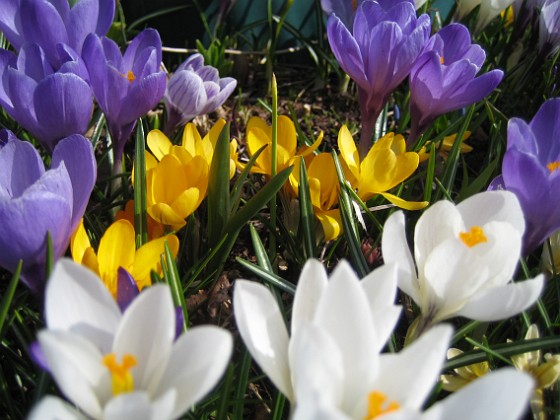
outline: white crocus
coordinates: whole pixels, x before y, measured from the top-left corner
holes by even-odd
[[[463,19],[467,15],[476,7],[480,5],[478,13],[476,26],[475,28],[475,32],[479,32],[483,29],[504,10],[512,4],[515,0],[458,0],[454,20],[459,21]]]
[[[482,321],[492,321],[504,319],[520,313],[534,303],[540,294],[543,286],[543,276],[516,283],[511,282],[520,255],[524,225],[522,210],[515,195],[506,191],[490,191],[474,195],[456,206],[448,201],[440,201],[431,206],[419,219],[415,229],[414,240],[415,263],[409,248],[406,237],[404,215],[399,211],[390,216],[385,224],[382,239],[382,251],[386,263],[395,263],[399,266],[398,286],[416,302],[420,309],[423,327],[456,316],[461,316]]]
[[[329,280],[323,265],[314,259],[306,263],[299,279],[295,295],[291,323],[291,336],[305,336],[309,325],[313,326],[310,335],[321,335],[318,339],[334,341],[344,349],[342,358],[323,371],[325,377],[341,369],[357,384],[363,376],[369,359],[379,353],[391,333],[400,313],[400,307],[394,305],[396,290],[396,269],[394,265],[382,266],[360,281],[349,265],[344,261],[337,266]],[[269,290],[261,284],[244,280],[236,280],[234,294],[234,311],[239,331],[250,353],[277,388],[294,404],[298,386],[293,380],[311,367],[300,364],[300,354],[317,348],[312,339],[309,348],[300,348],[297,340],[290,339],[284,319],[275,299]],[[309,359],[312,364],[314,358],[311,352]],[[348,388],[349,398],[354,390]],[[324,384],[327,389],[332,384]],[[305,381],[300,385],[305,387]]]
[[[124,418],[157,419],[176,418],[188,410],[211,390],[223,374],[232,352],[232,339],[229,332],[213,326],[194,327],[175,340],[175,311],[168,285],[156,285],[142,292],[122,314],[112,297],[99,278],[89,270],[64,258],[56,265],[46,289],[46,319],[48,328],[39,332],[38,339],[52,376],[63,394],[80,409],[81,413],[53,397],[46,398],[31,412],[30,419],[67,418]]]

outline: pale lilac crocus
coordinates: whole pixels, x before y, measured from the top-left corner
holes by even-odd
[[[107,33],[114,18],[115,6],[115,0],[80,0],[72,2],[56,0],[4,0],[0,9],[0,29],[15,49],[20,50],[26,42],[36,43],[42,47],[50,63],[57,68],[64,62],[64,57],[60,56],[59,44],[65,44],[80,54],[86,37],[90,32],[102,36]]]
[[[450,24],[431,37],[424,51],[416,61],[410,75],[410,89],[411,93],[410,106],[412,125],[409,145],[439,116],[450,111],[456,110],[479,101],[492,92],[502,79],[504,73],[500,70],[493,70],[476,78],[485,60],[485,52],[479,45],[471,44],[471,37],[467,28],[460,24]]]
[[[156,30],[146,29],[134,38],[122,56],[117,43],[105,37],[101,38],[94,34],[90,34],[85,40],[82,55],[87,67],[93,92],[99,106],[105,115],[113,144],[114,152],[114,164],[116,169],[121,166],[123,150],[126,142],[130,136],[138,118],[144,115],[155,106],[165,93],[166,77],[160,66],[162,53],[160,36]]]
[[[492,182],[490,189],[505,189],[512,192],[517,196],[524,214],[527,226],[523,241],[523,253],[527,254],[531,252],[541,244],[555,231],[560,228],[560,213],[558,209],[558,199],[560,192],[560,98],[554,98],[545,102],[529,124],[519,118],[510,119],[508,125],[507,146],[502,165],[502,175]]]
[[[178,67],[168,81],[164,97],[167,113],[166,134],[172,134],[174,130],[199,115],[207,114],[219,108],[231,94],[237,85],[236,80],[230,77],[220,78],[217,69],[209,65],[204,65],[204,57],[200,54],[194,54]]]
[[[547,0],[541,10],[539,17],[539,52],[544,56],[553,56],[560,48],[560,0]]]
[[[22,281],[35,292],[40,293],[44,287],[46,260],[47,232],[51,235],[53,254],[55,260],[63,255],[68,245],[70,237],[83,215],[96,179],[96,164],[91,143],[81,135],[72,135],[60,141],[53,151],[51,169],[46,170],[38,152],[30,143],[19,140],[9,130],[1,130],[0,135],[0,221],[0,266],[12,272],[16,270],[19,260],[23,260]]]
[[[417,18],[414,5],[407,1],[401,1],[391,7],[385,8],[376,1],[364,0],[357,9],[352,32],[348,29],[340,18],[334,13],[330,15],[327,26],[329,43],[334,54],[341,67],[357,83],[362,121],[362,130],[359,151],[361,156],[365,156],[372,143],[372,135],[376,121],[384,105],[392,91],[407,77],[414,62],[422,50],[429,36],[430,28],[430,17],[424,14]]]
[[[54,71],[41,47],[36,44],[27,43],[23,46],[17,56],[11,52],[0,49],[0,104],[9,115],[28,131],[51,153],[61,139],[73,134],[82,134],[87,131],[93,108],[93,99],[90,87],[83,78],[87,79],[87,71],[82,61],[77,56],[65,62],[58,71]]]

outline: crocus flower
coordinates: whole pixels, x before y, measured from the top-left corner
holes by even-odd
[[[452,149],[457,139],[457,133],[445,137],[440,141],[435,144],[430,141],[426,142],[425,144],[418,152],[420,162],[427,161],[430,157],[430,151],[431,147],[435,147],[438,152],[443,159],[447,159],[449,153]],[[461,143],[459,146],[460,153],[468,153],[472,151],[473,147],[463,142],[470,137],[471,133],[470,131],[466,131],[463,136]]]
[[[502,166],[502,175],[492,182],[490,189],[502,188],[514,193],[521,204],[527,225],[524,241],[523,254],[528,254],[544,242],[544,240],[560,227],[560,212],[558,212],[558,195],[560,191],[560,147],[558,140],[560,136],[560,98],[554,98],[545,102],[529,124],[518,118],[509,119],[508,126],[507,147]]]
[[[449,374],[441,375],[442,387],[446,392],[453,392],[462,388],[472,382],[486,375],[490,372],[489,362],[485,361],[454,369],[453,374]],[[454,348],[450,348],[447,353],[447,358],[450,359],[461,355],[464,353],[460,349]]]
[[[96,179],[96,164],[91,144],[82,136],[74,135],[60,141],[53,151],[51,169],[46,170],[39,154],[30,143],[18,140],[11,132],[2,129],[0,136],[0,218],[0,265],[12,272],[16,269],[19,259],[23,260],[22,278],[26,285],[36,292],[41,292],[44,286],[45,275],[47,234],[51,235],[54,260],[60,258],[66,250],[71,234],[78,225],[83,215]]]
[[[414,62],[422,50],[429,36],[430,30],[430,17],[424,14],[417,18],[414,6],[405,0],[390,7],[385,8],[376,1],[364,0],[357,9],[352,33],[334,13],[329,17],[327,29],[330,46],[341,67],[357,83],[362,121],[362,130],[359,151],[363,159],[372,144],[372,135],[375,123],[384,105],[392,91],[408,76]]]
[[[364,158],[360,159],[356,146],[349,131],[346,126],[342,126],[339,132],[338,143],[345,176],[362,200],[366,201],[378,194],[380,194],[396,206],[410,210],[417,210],[427,206],[428,202],[413,202],[407,201],[387,192],[410,177],[417,168],[419,163],[419,155],[414,152],[407,152],[404,138],[400,135],[389,133],[376,142]]]
[[[76,60],[66,62],[56,73],[47,60],[46,56],[40,46],[36,44],[26,44],[22,48],[18,56],[8,51],[0,49],[0,74],[2,78],[0,85],[0,104],[10,116],[33,135],[51,153],[59,140],[73,134],[82,134],[87,131],[93,108],[93,100],[91,90],[87,82],[82,79],[87,73],[83,64]]]
[[[414,250],[415,262],[410,252],[406,237],[404,215],[400,211],[391,215],[385,224],[382,239],[382,252],[386,263],[396,263],[399,268],[398,287],[412,298],[420,308],[421,316],[417,325],[418,333],[433,324],[455,316],[461,316],[481,321],[494,321],[504,319],[519,313],[533,304],[539,296],[543,286],[543,274],[533,279],[515,283],[511,281],[520,257],[522,237],[525,227],[520,205],[514,194],[504,191],[480,192],[457,205],[447,201],[439,201],[426,210],[416,225],[414,236]]]
[[[161,57],[161,40],[157,31],[150,29],[146,29],[133,39],[122,56],[115,42],[105,37],[101,38],[94,34],[90,34],[85,40],[82,54],[90,75],[91,86],[95,97],[106,118],[114,149],[115,163],[115,168],[120,167],[124,147],[134,127],[137,120],[155,106],[164,94],[166,81],[165,73],[160,69]]]
[[[496,17],[504,10],[512,4],[515,0],[458,0],[457,7],[454,17],[455,20],[459,21],[469,13],[477,6],[480,5],[477,17],[477,22],[475,28],[475,32],[479,32],[483,29]]]
[[[79,55],[86,37],[89,33],[94,33],[100,36],[105,36],[112,23],[115,11],[115,0],[80,0],[71,2],[51,0],[5,0],[0,13],[0,30],[16,50],[20,50],[26,42],[36,43],[41,46],[44,51],[48,61],[57,68],[66,60],[61,55],[61,44],[69,46]]]
[[[539,17],[539,45],[540,53],[545,56],[553,56],[560,48],[560,0],[547,0],[542,7]]]
[[[335,240],[342,232],[342,222],[339,208],[334,208],[338,202],[339,183],[333,158],[330,153],[319,153],[321,154],[311,156],[306,162],[306,170],[310,196],[315,215],[320,222],[324,231],[325,240]],[[298,196],[300,180],[300,161],[301,157],[294,159],[294,168],[289,178],[290,184],[295,195]]]
[[[369,366],[368,360],[374,360],[386,342],[400,314],[400,307],[394,305],[396,290],[396,272],[394,266],[381,266],[360,281],[347,262],[340,262],[328,280],[325,268],[317,260],[308,260],[301,273],[295,293],[291,324],[291,339],[276,300],[268,288],[260,284],[244,280],[236,280],[233,301],[234,313],[240,334],[251,355],[274,384],[293,404],[297,402],[298,384],[294,375],[308,369],[302,364],[304,356],[313,356],[314,352],[306,353],[294,348],[294,336],[305,337],[306,325],[311,324],[324,331],[338,346],[342,346],[346,352],[336,365],[323,366],[324,379],[331,367],[337,371],[342,369],[354,379],[363,378],[360,388],[366,385],[364,367]],[[313,331],[309,341],[318,335]],[[314,344],[309,350],[317,350]]]
[[[134,226],[128,221],[122,219],[116,221],[107,228],[99,243],[97,254],[91,246],[88,235],[82,222],[72,237],[71,244],[71,251],[74,261],[87,267],[99,276],[113,296],[118,296],[118,284],[119,268],[126,270],[135,281],[139,290],[151,285],[151,270],[156,271],[161,276],[162,272],[161,263],[161,256],[164,252],[164,244],[167,243],[172,254],[176,257],[179,247],[179,239],[174,235],[164,236],[150,241],[136,250]]]
[[[39,332],[38,339],[47,361],[49,370],[62,393],[90,418],[132,418],[140,415],[153,419],[167,419],[178,418],[200,400],[214,387],[226,368],[232,351],[232,339],[229,332],[213,326],[194,327],[175,340],[175,310],[168,285],[158,284],[141,293],[122,314],[112,296],[97,276],[87,269],[68,260],[62,260],[57,265],[47,286],[45,312],[47,328]],[[82,414],[52,396],[41,402],[30,414],[30,419],[59,418],[76,418]]]
[[[485,51],[479,46],[471,43],[470,33],[466,27],[460,24],[450,24],[431,37],[424,51],[415,63],[410,74],[410,89],[411,93],[410,108],[412,123],[411,134],[409,140],[410,144],[439,116],[447,112],[456,110],[479,101],[492,92],[502,79],[504,73],[500,70],[493,70],[475,78],[485,60]]]
[[[204,65],[204,57],[198,53],[191,56],[177,68],[168,81],[164,97],[167,114],[166,132],[170,134],[178,127],[183,125],[197,116],[207,114],[219,108],[231,94],[237,85],[237,81],[230,77],[220,78],[217,69],[209,65]]]
[[[198,155],[204,157],[210,168],[212,161],[213,154],[218,138],[226,123],[224,119],[219,119],[213,126],[209,132],[202,138],[195,125],[191,123],[187,124],[183,131],[181,146],[192,156]],[[171,153],[173,144],[165,134],[159,130],[153,130],[148,133],[147,140],[148,147],[158,161],[161,161],[165,155]],[[237,140],[233,139],[230,142],[230,180],[235,174],[236,168],[239,164],[238,157],[238,145]]]

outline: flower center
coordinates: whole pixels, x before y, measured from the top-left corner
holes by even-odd
[[[132,392],[134,389],[134,380],[130,369],[137,364],[136,358],[130,354],[125,354],[122,359],[122,363],[120,365],[117,361],[115,353],[109,353],[103,357],[102,362],[107,368],[111,374],[112,392],[114,396],[124,393]]]
[[[354,13],[357,9],[357,0],[352,0],[352,6]]]
[[[442,56],[440,56],[440,64],[442,64],[443,66],[444,62],[444,57]]]
[[[559,169],[560,167],[560,161],[555,161],[547,164],[547,167],[548,169],[551,173]]]
[[[483,229],[479,226],[475,226],[471,228],[469,232],[460,232],[459,236],[462,242],[466,245],[471,248],[483,242],[488,242],[488,240],[484,233]]]
[[[129,70],[126,74],[123,74],[123,77],[127,78],[127,79],[130,83],[134,81],[136,78],[136,77],[133,72],[134,71]]]
[[[385,394],[379,391],[372,391],[368,396],[368,410],[367,414],[364,418],[364,420],[370,420],[376,418],[381,415],[396,411],[400,409],[400,405],[395,401],[387,402],[388,398]]]

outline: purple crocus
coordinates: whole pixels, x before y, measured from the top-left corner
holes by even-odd
[[[502,165],[502,174],[492,182],[489,189],[506,189],[516,194],[525,215],[526,225],[523,252],[526,255],[534,250],[545,241],[547,237],[560,228],[560,212],[558,208],[558,198],[560,194],[560,98],[554,98],[545,102],[529,124],[518,118],[509,119],[507,134],[507,146]]]
[[[87,131],[93,108],[93,99],[91,89],[83,78],[87,78],[87,70],[79,58],[70,56],[71,50],[66,51],[68,60],[55,73],[41,47],[36,44],[26,43],[17,56],[11,52],[0,49],[0,104],[11,117],[27,130],[50,152],[61,139],[73,134],[83,134]]]
[[[429,36],[430,30],[430,17],[424,14],[417,18],[414,6],[411,2],[401,1],[390,7],[385,8],[376,1],[364,0],[357,9],[353,25],[353,34],[334,13],[330,15],[327,28],[330,46],[341,67],[357,83],[362,121],[362,130],[359,150],[361,156],[365,156],[371,145],[371,138],[377,118],[392,91],[407,77],[414,62],[422,50]]]
[[[539,47],[540,53],[544,56],[553,56],[560,48],[560,0],[547,0],[542,7],[539,17]]]
[[[456,110],[479,101],[492,92],[502,79],[504,73],[500,70],[493,70],[475,78],[485,60],[485,52],[479,45],[471,44],[471,37],[467,28],[460,24],[450,24],[431,37],[424,51],[416,61],[410,75],[410,90],[411,94],[410,107],[412,126],[408,144],[413,142],[437,117],[447,112]]]
[[[70,237],[83,215],[96,179],[96,164],[91,143],[81,135],[73,135],[61,140],[53,151],[51,169],[46,170],[39,154],[30,143],[17,139],[13,133],[7,130],[0,130],[0,221],[0,266],[10,271],[14,272],[20,259],[23,260],[22,281],[35,292],[41,292],[44,286],[45,274],[47,232],[51,235],[54,260],[60,258],[66,250]]]
[[[101,38],[94,34],[90,34],[86,39],[83,47],[82,56],[85,62],[89,73],[92,90],[99,106],[105,115],[114,146],[115,168],[119,168],[122,160],[123,149],[138,119],[154,107],[163,96],[166,84],[166,75],[160,68],[162,54],[161,49],[161,40],[157,31],[152,29],[146,29],[133,39],[123,56],[115,42],[105,37]]]
[[[65,0],[3,0],[0,9],[0,29],[16,50],[20,50],[26,42],[36,43],[42,47],[50,63],[57,68],[64,62],[64,57],[60,56],[59,44],[65,44],[80,54],[86,37],[90,32],[102,36],[107,33],[114,18],[115,6],[115,0],[80,0],[72,2]],[[70,8],[70,3],[74,4]]]
[[[196,116],[212,112],[222,105],[236,87],[237,81],[230,77],[220,78],[217,69],[205,64],[202,54],[194,54],[181,64],[170,78],[168,82],[164,97],[167,114],[166,132],[170,134],[178,127],[185,124]]]

